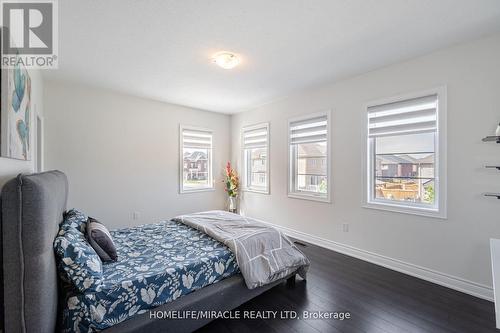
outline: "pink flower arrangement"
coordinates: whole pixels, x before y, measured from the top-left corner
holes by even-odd
[[[231,164],[232,163],[228,162],[225,169],[225,173],[226,175],[224,180],[223,181],[225,184],[225,190],[231,198],[232,197],[236,197],[238,196],[239,184],[239,178],[237,173],[232,167],[231,169]]]

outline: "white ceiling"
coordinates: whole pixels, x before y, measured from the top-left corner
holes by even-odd
[[[157,0],[141,1],[123,0],[59,1],[59,69],[43,73],[49,79],[78,81],[131,94],[201,109],[227,113],[241,112],[283,97],[295,91],[361,73],[500,30],[500,0],[241,0],[177,0],[173,1]],[[229,50],[241,55],[242,64],[233,70],[224,70],[211,63],[210,56],[219,50]]]

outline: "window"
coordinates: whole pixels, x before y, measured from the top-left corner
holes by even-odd
[[[243,128],[242,134],[243,150],[243,164],[244,168],[243,173],[243,189],[249,191],[254,191],[269,194],[269,124],[267,123]]]
[[[437,92],[404,99],[395,100],[369,106],[367,114],[367,207],[378,208],[430,216],[445,217],[445,194],[444,177],[440,177],[445,171],[443,157],[445,127],[440,124],[444,117],[444,92]]]
[[[289,121],[289,172],[288,189],[289,197],[299,198],[330,202],[330,189],[329,144],[330,129],[329,118],[330,112],[306,116],[305,117],[293,119]]]
[[[213,190],[212,167],[212,131],[198,128],[190,127],[180,126],[180,192],[185,193],[199,191]]]

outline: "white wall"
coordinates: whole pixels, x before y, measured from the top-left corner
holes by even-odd
[[[230,155],[230,120],[229,116],[177,106],[66,82],[55,82],[47,81],[45,85],[45,169],[60,169],[68,175],[70,184],[69,207],[75,207],[101,220],[111,228],[144,223],[151,223],[183,213],[219,208],[223,209],[226,201],[221,182],[221,172]],[[214,172],[216,191],[199,193],[179,194],[179,123],[214,129]],[[131,214],[136,211],[141,213],[138,220],[133,220]]]
[[[480,142],[482,137],[493,134],[500,119],[500,34],[485,39],[443,50],[433,54],[388,67],[330,85],[295,94],[287,98],[232,117],[233,145],[231,158],[241,164],[240,131],[243,126],[269,121],[271,130],[271,195],[244,193],[241,207],[245,214],[282,226],[359,249],[368,251],[487,286],[491,286],[489,237],[500,237],[500,200],[484,198],[481,194],[487,191],[500,191],[500,172],[483,169],[485,163],[500,163],[500,145]],[[448,88],[448,219],[444,220],[362,208],[363,192],[362,182],[363,120],[365,116],[364,104],[373,100],[444,86]],[[332,109],[332,139],[333,203],[330,204],[287,198],[287,118],[327,109]],[[342,222],[350,225],[350,232],[342,232]]]
[[[27,161],[11,159],[0,157],[0,188],[9,180],[20,173],[32,173],[35,169],[36,146],[35,142],[36,134],[36,113],[43,117],[43,82],[40,70],[28,70],[31,79],[32,91],[32,117],[31,121],[32,127],[31,144],[32,150],[31,148],[32,157],[31,161]]]

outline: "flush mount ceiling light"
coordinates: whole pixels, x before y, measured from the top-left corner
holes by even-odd
[[[240,59],[233,53],[232,53],[224,51],[223,52],[219,52],[213,55],[212,57],[212,61],[216,64],[222,68],[227,69],[231,69],[235,67],[240,63]]]

